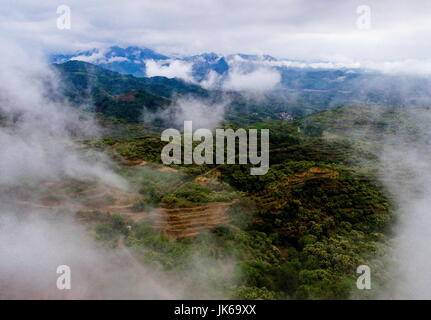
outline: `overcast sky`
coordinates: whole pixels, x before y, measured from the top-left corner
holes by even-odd
[[[428,59],[431,55],[431,1],[427,0],[375,0],[363,1],[341,0],[174,0],[95,0],[89,1],[79,0],[1,0],[0,34],[31,49],[39,48],[47,52],[66,52],[110,45],[134,45],[152,48],[163,53],[191,54],[204,52],[269,54],[278,57],[296,59],[310,59],[336,61],[399,61]],[[59,16],[55,11],[61,3],[71,8],[71,30],[58,30],[56,21]],[[368,5],[371,9],[371,26],[369,30],[358,29],[357,20],[359,15],[356,8],[361,5]]]

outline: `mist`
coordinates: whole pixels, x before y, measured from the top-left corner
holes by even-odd
[[[2,117],[2,126],[0,130],[0,145],[2,150],[0,158],[0,295],[2,299],[42,299],[149,298],[173,298],[172,289],[163,288],[161,279],[156,281],[143,266],[133,266],[123,263],[125,252],[109,253],[99,249],[89,237],[84,227],[76,222],[73,210],[65,212],[46,207],[40,200],[49,183],[61,183],[69,180],[88,181],[126,191],[130,186],[112,170],[112,164],[106,156],[100,153],[85,151],[76,140],[98,136],[98,128],[92,117],[78,109],[70,107],[65,99],[58,99],[58,79],[42,58],[34,54],[28,56],[25,51],[11,43],[2,44],[3,51],[0,66],[3,71],[0,77],[0,113]],[[61,291],[56,288],[57,268],[60,264],[70,266],[72,275],[72,291]],[[68,205],[72,208],[80,205],[70,200]]]
[[[371,162],[366,159],[359,161],[358,166],[375,177],[382,186],[391,204],[392,221],[385,231],[385,240],[378,244],[375,251],[369,258],[366,263],[371,269],[372,290],[368,296],[354,288],[351,294],[351,298],[404,299],[431,299],[431,275],[429,271],[431,267],[431,249],[429,245],[431,238],[430,230],[431,224],[430,210],[431,206],[431,136],[429,130],[431,126],[431,114],[429,108],[395,108],[369,105],[358,107],[357,114],[351,119],[360,119],[363,123],[347,128],[340,132],[343,137],[349,137],[358,142],[358,147],[365,151],[376,155],[376,162]],[[378,128],[376,124],[387,124]]]
[[[388,265],[391,275],[387,290],[382,293],[382,298],[401,299],[431,299],[431,249],[429,245],[431,238],[430,230],[431,226],[431,154],[430,141],[431,113],[427,110],[414,110],[407,110],[407,114],[410,118],[406,125],[399,127],[396,133],[385,138],[384,145],[381,156],[381,167],[380,172],[382,181],[395,200],[397,208],[395,212],[397,220],[394,230],[395,238],[389,252],[393,264]]]
[[[95,242],[88,227],[80,222],[76,213],[85,205],[71,196],[62,186],[72,181],[95,184],[100,189],[118,190],[126,194],[131,190],[131,186],[115,172],[116,165],[105,154],[85,148],[79,141],[98,137],[101,131],[93,117],[82,108],[69,106],[67,99],[59,95],[59,79],[43,58],[35,53],[30,54],[12,43],[3,43],[4,53],[0,61],[2,72],[0,76],[0,146],[2,151],[0,155],[0,298],[5,299],[153,299],[204,298],[203,293],[188,292],[183,284],[160,269],[147,266],[123,244],[116,249],[108,249]],[[223,106],[216,106],[210,110],[205,106],[196,101],[180,101],[178,105],[179,119],[190,118],[204,126],[213,126],[222,118]],[[201,281],[206,293],[213,294],[206,279],[208,271],[218,267],[213,259],[200,255],[190,257],[190,279]],[[59,275],[56,271],[61,264],[71,267],[71,290],[59,290],[55,284]],[[54,189],[55,196],[61,196],[61,207],[47,205],[47,196],[50,197]],[[220,268],[235,264],[233,260],[226,264],[222,263]],[[231,277],[217,271],[219,278]]]
[[[145,60],[146,75],[149,77],[162,76],[169,78],[180,78],[186,81],[190,82],[194,82],[192,75],[192,67],[191,63],[186,62],[178,60],[173,60],[168,62],[164,61],[160,62],[152,60]]]
[[[157,111],[152,111],[144,109],[143,115],[141,121],[148,124],[152,124],[156,120],[162,120],[166,126],[171,126],[182,129],[184,125],[184,121],[192,121],[195,129],[200,128],[213,129],[220,125],[224,119],[225,113],[229,103],[230,99],[224,96],[218,99],[212,99],[189,96],[176,96],[169,107],[163,110]]]

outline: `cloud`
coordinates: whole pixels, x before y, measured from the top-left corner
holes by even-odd
[[[144,119],[142,119],[145,123],[150,123],[156,119],[161,119],[173,126],[182,129],[184,125],[184,121],[192,121],[195,129],[201,128],[212,129],[218,126],[224,118],[225,107],[229,104],[229,99],[223,98],[217,102],[200,99],[193,97],[176,97],[173,101],[171,107],[163,111],[153,112],[149,110],[146,110]]]
[[[10,35],[32,46],[39,45],[50,51],[72,51],[115,44],[147,46],[166,53],[192,54],[207,51],[222,52],[226,54],[242,52],[258,54],[266,53],[279,57],[307,60],[316,59],[336,62],[346,58],[354,60],[400,61],[407,59],[426,59],[430,54],[431,45],[428,40],[431,32],[431,22],[428,16],[431,9],[431,2],[424,0],[413,0],[406,3],[400,0],[373,0],[366,2],[371,8],[372,29],[364,31],[356,28],[358,2],[351,0],[336,3],[320,0],[307,2],[296,0],[275,0],[270,3],[262,0],[244,1],[211,0],[198,2],[189,0],[168,0],[161,2],[146,0],[129,0],[127,4],[111,0],[97,0],[89,2],[74,0],[67,1],[71,9],[72,30],[57,30],[56,25],[56,9],[60,2],[53,0],[44,0],[33,2],[27,0],[18,2],[5,2],[0,17],[0,28],[3,36]]]
[[[282,60],[277,61],[266,61],[261,63],[268,66],[279,67],[311,69],[335,69],[348,68],[350,69],[361,68],[361,63],[357,62],[333,62],[329,61],[321,62],[304,62],[300,61]]]
[[[241,70],[237,67],[233,67],[229,72],[229,74],[225,82],[223,82],[223,88],[228,90],[245,91],[255,91],[262,92],[274,89],[276,85],[281,81],[281,76],[279,72],[275,70],[267,68],[259,67],[256,69],[249,72],[245,72]]]
[[[364,63],[363,66],[365,68],[379,71],[384,73],[391,74],[404,74],[408,75],[411,74],[418,75],[427,76],[431,75],[431,59],[405,59],[407,60],[389,61],[379,63],[373,62]]]
[[[223,77],[221,76],[216,72],[212,70],[210,70],[206,77],[202,80],[199,83],[199,85],[206,89],[211,89],[218,88],[222,82],[223,81]]]
[[[392,243],[391,257],[393,260],[392,265],[388,264],[387,270],[391,271],[388,290],[382,293],[383,299],[431,299],[431,277],[429,271],[431,267],[431,253],[429,228],[431,224],[430,208],[431,204],[431,166],[430,162],[431,152],[429,142],[431,137],[429,130],[431,123],[431,116],[429,110],[405,110],[403,117],[404,122],[396,131],[386,137],[381,153],[381,164],[380,171],[383,182],[396,204],[395,212],[397,223],[393,230],[396,237]]]
[[[71,60],[81,61],[96,64],[104,64],[116,62],[120,62],[129,61],[129,59],[125,57],[115,56],[110,57],[106,57],[107,48],[98,48],[98,49],[94,49],[89,55],[87,54],[82,54],[72,57]]]
[[[120,193],[131,191],[132,187],[114,170],[115,166],[104,154],[85,147],[80,141],[98,136],[97,122],[88,114],[75,107],[68,105],[67,100],[60,94],[57,75],[45,62],[40,60],[37,52],[29,52],[1,38],[0,75],[0,204],[0,289],[0,299],[164,299],[225,297],[225,290],[214,288],[214,283],[225,283],[227,288],[235,286],[239,273],[222,271],[235,266],[236,259],[229,257],[220,259],[194,249],[187,257],[187,262],[175,276],[165,272],[163,267],[150,266],[139,259],[148,247],[141,247],[142,252],[137,254],[119,239],[117,249],[107,250],[95,242],[88,229],[95,226],[78,222],[77,212],[95,214],[93,204],[86,204],[84,193],[90,191],[89,197],[93,199],[111,194],[107,190]],[[195,126],[208,127],[216,125],[223,117],[223,105],[188,99],[180,99],[176,101],[176,120],[193,120]],[[72,274],[72,290],[59,291],[55,283],[59,275],[55,271],[60,264],[70,266]],[[59,206],[47,204],[47,199],[58,198]],[[104,219],[109,219],[110,214],[101,210]]]
[[[146,75],[150,77],[159,76],[163,76],[169,78],[180,78],[186,81],[193,82],[192,69],[192,65],[193,64],[178,60],[172,60],[168,62],[163,61],[145,60],[146,68]]]
[[[115,173],[108,158],[99,152],[87,150],[77,140],[98,137],[97,123],[90,116],[71,106],[58,93],[57,76],[44,61],[39,61],[37,52],[30,53],[2,38],[0,42],[3,49],[0,59],[0,67],[3,71],[0,75],[0,112],[2,119],[0,127],[0,143],[2,150],[0,156],[0,287],[8,289],[0,292],[0,299],[47,299],[170,298],[177,297],[174,286],[165,286],[163,279],[152,274],[150,269],[138,263],[130,265],[126,250],[107,252],[98,248],[83,225],[76,222],[75,212],[83,205],[78,198],[72,200],[70,193],[62,188],[71,185],[72,181],[82,184],[91,183],[96,188],[110,188],[120,192],[130,190],[127,182]],[[57,266],[65,264],[70,266],[72,274],[72,288],[70,292],[59,291],[56,286]],[[47,195],[63,198],[61,208],[46,206],[42,200]],[[55,187],[55,192],[49,189],[50,185]]]
[[[98,49],[99,50],[96,50],[89,55],[79,55],[72,58],[71,60],[75,60],[80,61],[91,63],[101,63],[105,61],[106,59],[104,55],[106,51],[102,50]]]
[[[111,57],[107,59],[104,63],[123,62],[128,61],[129,61],[129,59],[125,57],[121,57],[113,56],[115,57]]]
[[[175,114],[175,120],[178,126],[183,126],[184,121],[193,121],[193,126],[196,128],[200,128],[213,129],[223,120],[224,116],[224,112],[227,101],[220,103],[210,103],[202,100],[198,100],[193,98],[181,98],[176,100],[175,107],[176,111]]]

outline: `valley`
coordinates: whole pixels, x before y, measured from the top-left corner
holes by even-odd
[[[372,260],[375,252],[389,240],[388,233],[394,218],[389,197],[375,175],[378,163],[372,149],[364,150],[361,143],[370,144],[362,135],[351,135],[339,130],[382,130],[382,124],[376,127],[360,120],[376,109],[358,105],[353,107],[349,106],[297,120],[275,120],[257,125],[270,128],[270,168],[268,174],[261,176],[250,176],[249,165],[163,165],[159,156],[164,143],[157,138],[157,134],[138,124],[111,121],[102,117],[97,121],[108,128],[103,139],[84,140],[81,148],[102,151],[114,161],[114,170],[128,182],[128,190],[122,190],[90,182],[76,181],[47,182],[40,185],[33,199],[14,197],[14,205],[72,214],[79,223],[84,225],[100,244],[115,250],[127,248],[137,261],[156,266],[157,272],[166,272],[173,278],[182,277],[182,271],[190,262],[190,255],[216,262],[216,266],[207,272],[217,272],[225,268],[233,268],[240,278],[219,280],[212,293],[214,298],[225,292],[234,282],[238,288],[228,294],[235,298],[288,299],[319,299],[348,298],[355,282],[355,267]],[[188,280],[183,284],[205,290],[200,273]],[[378,278],[385,273],[385,269],[375,269]],[[385,120],[388,126],[396,125],[391,117]],[[110,132],[123,132],[121,137],[110,136]],[[346,122],[344,115],[352,117],[353,125]],[[389,111],[398,115],[397,109],[384,109]],[[337,128],[338,121],[347,127]],[[351,114],[356,110],[360,117]]]
[[[54,169],[44,169],[47,174],[2,185],[1,199],[4,207],[24,217],[24,212],[32,212],[31,216],[58,223],[63,220],[84,230],[91,244],[113,259],[105,267],[117,264],[117,253],[137,269],[143,268],[182,292],[177,295],[185,298],[227,299],[323,299],[376,298],[387,289],[388,265],[392,264],[389,249],[397,219],[397,205],[389,183],[414,184],[407,169],[399,168],[397,174],[383,174],[382,155],[385,148],[396,145],[397,134],[403,131],[406,141],[420,141],[424,138],[415,113],[395,103],[384,106],[376,103],[329,103],[327,99],[340,88],[300,89],[316,98],[298,97],[293,101],[280,89],[255,97],[243,92],[203,88],[197,84],[174,78],[124,75],[89,63],[74,60],[49,67],[60,82],[61,91],[55,94],[51,91],[44,95],[48,102],[71,106],[63,114],[74,115],[62,121],[65,129],[60,139],[46,132],[38,123],[49,119],[43,109],[29,122],[43,138],[36,141],[37,153],[44,155]],[[263,144],[268,152],[269,166],[264,175],[251,175],[251,163],[239,164],[239,155],[235,153],[235,164],[211,161],[200,164],[174,161],[170,164],[163,163],[161,153],[167,142],[160,138],[165,128],[176,128],[180,150],[184,148],[187,134],[181,121],[190,118],[200,127],[215,129],[269,130],[269,144],[259,135],[252,147],[247,141],[247,151]],[[358,265],[372,265],[375,291],[355,291]],[[2,115],[1,128],[10,135],[25,129],[25,114]],[[227,154],[227,148],[236,148],[239,143],[232,140],[222,151]],[[427,113],[429,109],[416,107],[414,112]],[[137,276],[133,271],[121,270],[128,276]],[[142,289],[138,285],[134,297],[139,295]],[[56,145],[46,144],[51,138]]]
[[[138,0],[70,1],[64,4],[42,0],[38,1],[3,1],[0,16],[0,300],[110,300],[150,300],[134,303],[140,314],[155,311],[159,318],[216,317],[235,313],[273,319],[269,311],[290,315],[297,305],[299,313],[337,314],[339,300],[431,300],[430,218],[431,196],[431,77],[429,1],[371,0],[363,5],[354,1],[250,1],[190,0],[160,1]]]

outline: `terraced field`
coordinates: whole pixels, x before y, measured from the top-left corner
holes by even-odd
[[[230,223],[226,211],[233,202],[212,202],[191,207],[169,208],[158,206],[136,210],[136,204],[144,197],[138,192],[118,189],[104,185],[74,181],[64,181],[62,182],[48,182],[42,185],[37,196],[31,199],[27,198],[16,198],[9,200],[26,207],[74,211],[79,213],[79,219],[84,222],[91,221],[95,214],[110,215],[117,214],[132,222],[137,223],[144,219],[151,222],[151,226],[170,239],[188,238],[198,236],[202,231],[211,229],[217,226]],[[171,168],[158,168],[159,171],[167,174],[176,175],[177,171]],[[198,183],[203,179],[197,179]]]
[[[168,238],[172,239],[193,237],[199,235],[200,232],[211,229],[217,226],[227,224],[229,223],[229,218],[226,212],[229,207],[232,203],[228,202],[218,202],[216,203],[211,203],[207,205],[189,208],[161,209],[157,209],[153,214],[155,218],[154,223],[155,228],[162,231]]]

